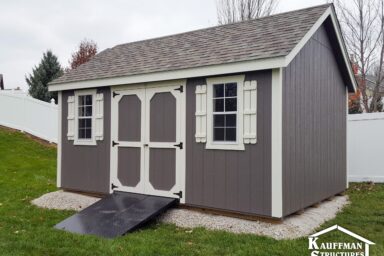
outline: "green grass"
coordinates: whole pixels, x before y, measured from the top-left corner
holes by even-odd
[[[0,129],[0,255],[262,255],[309,255],[307,238],[289,241],[279,241],[269,238],[251,235],[237,235],[225,232],[208,231],[201,228],[195,229],[191,232],[172,225],[158,224],[153,223],[148,227],[139,231],[117,239],[110,240],[89,236],[76,235],[53,229],[54,225],[74,213],[72,212],[41,209],[31,205],[29,201],[55,189],[56,149],[42,145],[28,138],[21,133]],[[359,185],[354,184],[348,191],[352,204],[333,220],[326,223],[319,230],[337,224],[357,233],[376,243],[371,249],[371,255],[383,255],[384,249],[384,185],[378,185],[371,186],[367,184]],[[342,240],[347,238],[340,233],[335,232],[329,235],[334,240]]]

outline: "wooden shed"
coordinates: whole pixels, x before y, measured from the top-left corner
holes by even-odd
[[[117,191],[176,198],[184,205],[250,215],[281,218],[342,192],[347,188],[346,127],[348,92],[355,92],[356,84],[333,5],[328,4],[237,23],[213,27],[164,37],[118,45],[101,52],[87,63],[55,80],[50,84],[49,90],[59,92],[60,130],[58,153],[57,186],[67,190],[107,194]]]

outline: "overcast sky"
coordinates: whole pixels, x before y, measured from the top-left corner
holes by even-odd
[[[83,38],[93,39],[98,45],[100,51],[118,44],[166,35],[213,26],[217,24],[215,0],[140,0],[135,1],[119,0],[32,0],[14,0],[10,1],[0,0],[0,73],[4,75],[5,88],[21,87],[24,91],[28,88],[25,81],[25,75],[31,72],[32,68],[39,63],[44,51],[50,49],[58,56],[62,66],[67,66],[71,54]],[[303,8],[314,5],[323,4],[325,0],[281,0],[277,11],[280,12]]]

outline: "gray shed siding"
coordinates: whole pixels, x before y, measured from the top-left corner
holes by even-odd
[[[67,138],[67,121],[68,107],[67,102],[68,96],[74,95],[74,91],[63,91],[62,94],[62,148],[61,185],[63,189],[82,191],[96,193],[109,193],[110,175],[110,114],[111,110],[110,97],[110,89],[107,87],[97,89],[98,93],[104,93],[104,141],[97,141],[97,146],[79,146],[73,145],[73,140],[69,141]]]
[[[334,52],[324,24],[308,42],[287,68],[283,72],[283,201],[283,215],[285,216],[346,190],[346,88],[339,70]]]
[[[186,204],[194,206],[224,210],[247,214],[271,216],[271,75],[271,71],[259,71],[246,74],[246,80],[256,79],[258,83],[257,102],[257,135],[258,141],[256,145],[245,145],[245,151],[205,150],[205,144],[195,142],[195,91],[196,85],[206,84],[205,79],[188,79],[186,89],[187,104],[186,125],[187,129],[186,136]]]

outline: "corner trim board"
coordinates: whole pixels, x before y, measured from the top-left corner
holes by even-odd
[[[282,68],[277,69],[273,69],[272,72],[272,119],[271,150],[271,183],[271,194],[272,206],[271,213],[272,217],[279,218],[283,218],[283,203],[282,170],[282,101],[283,91],[282,85],[283,81],[282,76],[283,76],[282,71],[283,72]]]
[[[61,158],[62,150],[62,104],[63,106],[62,97],[62,91],[58,92],[58,135],[57,144],[58,142],[57,151],[57,177],[56,182],[57,180],[57,187],[60,188],[61,186],[61,166],[62,162]]]

